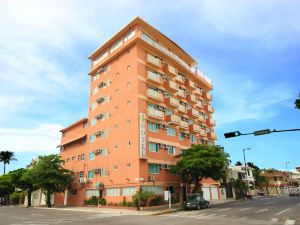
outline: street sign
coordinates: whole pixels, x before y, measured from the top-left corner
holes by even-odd
[[[262,135],[269,134],[271,133],[270,129],[266,129],[264,130],[254,131],[254,136]]]
[[[164,200],[167,201],[169,200],[169,191],[164,191]]]

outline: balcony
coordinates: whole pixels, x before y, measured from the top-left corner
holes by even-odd
[[[163,83],[162,80],[162,79],[160,75],[151,71],[148,71],[147,78],[147,80],[151,82],[156,84],[157,85],[161,85]]]
[[[184,77],[180,75],[177,75],[176,78],[176,80],[182,84],[185,84]]]
[[[162,64],[160,59],[153,56],[149,54],[147,54],[147,63],[148,63],[156,67],[157,68],[161,68]]]
[[[207,135],[206,130],[205,129],[201,129],[200,131],[200,135],[203,137],[206,137]]]
[[[202,91],[201,90],[197,88],[195,91],[196,94],[202,96]]]
[[[172,78],[177,76],[178,72],[176,68],[170,65],[166,64],[165,64],[164,68],[164,72],[171,77],[172,77]]]
[[[188,111],[188,115],[193,118],[198,118],[200,116],[199,111],[192,108],[193,109],[189,109]]]
[[[181,98],[185,98],[186,96],[186,94],[184,90],[180,89],[178,89],[177,96]]]
[[[198,102],[196,96],[192,94],[188,94],[187,97],[187,101],[193,104],[196,104]]]
[[[179,100],[172,97],[169,97],[165,99],[165,101],[166,105],[167,105],[172,108],[177,108],[179,105]]]
[[[203,115],[199,115],[198,120],[199,121],[202,123],[206,122],[205,121],[205,117]]]
[[[215,132],[211,132],[211,138],[215,140],[217,139],[217,134]]]
[[[156,109],[150,108],[148,110],[148,116],[152,118],[160,120],[164,120],[164,112],[161,111]]]
[[[210,119],[207,119],[208,124],[212,126],[215,126],[216,124],[215,120],[211,119],[213,118],[208,118]]]
[[[186,106],[179,104],[178,108],[177,109],[179,113],[186,113]]]
[[[188,129],[189,127],[188,122],[181,120],[180,119],[179,127],[183,129]]]
[[[215,112],[214,111],[213,107],[209,105],[206,105],[207,111],[211,113]]]
[[[181,121],[180,117],[177,115],[167,115],[166,117],[166,121],[171,124],[173,124],[180,125],[180,121]]]
[[[201,101],[197,101],[197,104],[196,102],[195,107],[197,107],[199,109],[203,109],[203,107],[204,107],[202,102]]]
[[[212,95],[211,94],[207,92],[203,92],[204,98],[205,98],[210,101],[212,100]]]
[[[151,98],[152,100],[162,102],[163,100],[163,94],[151,89],[149,89],[148,88],[147,93],[148,98]]]
[[[172,93],[174,93],[178,91],[179,85],[176,83],[170,80],[168,80],[164,82],[164,86],[166,89]]]
[[[197,88],[195,83],[192,81],[187,79],[185,83],[187,87],[188,88],[192,90],[196,90],[196,88]]]
[[[192,132],[200,133],[201,131],[201,127],[199,125],[195,124],[190,124],[189,126],[189,130]]]

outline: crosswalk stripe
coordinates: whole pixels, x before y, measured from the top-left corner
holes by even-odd
[[[262,209],[260,210],[255,212],[255,213],[259,213],[268,211],[270,209]]]
[[[230,208],[226,208],[218,210],[219,211],[224,211],[232,209]]]
[[[286,209],[281,211],[275,214],[276,216],[281,214],[289,210],[289,208]]]
[[[284,224],[285,225],[294,225],[295,224],[295,220],[291,220],[287,219]]]
[[[274,222],[278,222],[279,218],[271,218],[271,221]]]
[[[239,211],[243,211],[253,208],[251,207],[247,207],[249,208],[244,208]]]

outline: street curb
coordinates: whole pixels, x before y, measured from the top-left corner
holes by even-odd
[[[160,215],[167,214],[179,211],[180,211],[184,210],[181,208],[180,209],[176,209],[172,210],[168,211],[170,210],[167,211],[159,212],[148,214],[149,215]]]

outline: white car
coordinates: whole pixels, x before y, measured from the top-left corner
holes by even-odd
[[[300,188],[298,187],[290,187],[289,190],[288,194],[289,192],[289,196],[295,196],[300,197]]]

